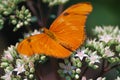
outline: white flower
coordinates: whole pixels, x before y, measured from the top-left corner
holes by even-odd
[[[46,3],[46,2],[50,4],[48,5],[51,6],[59,4],[63,4],[67,2],[68,1],[70,0],[41,0]]]
[[[64,73],[67,73],[71,75],[72,73],[72,69],[73,71],[76,67],[71,65],[71,63],[66,64],[60,63],[59,64],[60,68],[62,68]]]
[[[60,3],[65,3],[69,0],[58,0],[62,2]]]
[[[82,51],[77,51],[77,54],[75,56],[79,57],[81,61],[84,57],[86,57],[89,55],[86,55],[84,50],[80,50]]]
[[[106,80],[106,78],[98,77],[97,80]]]
[[[77,74],[75,75],[75,79],[79,79],[80,76]]]
[[[9,48],[8,46],[8,51],[13,52],[14,50],[14,46],[12,44]]]
[[[107,43],[108,42],[112,39],[112,36],[110,35],[104,34],[106,35],[103,35],[99,36],[101,42],[102,41],[103,41]]]
[[[99,33],[103,32],[103,28],[99,26],[96,26],[94,30],[93,30],[96,34],[96,32]]]
[[[100,61],[99,62],[100,57],[95,53],[97,52],[95,52],[91,53],[88,57],[89,61],[90,59],[90,64],[93,64],[97,62],[99,63]]]
[[[120,77],[118,76],[117,75],[117,79],[114,80],[120,80]]]
[[[23,36],[24,34],[24,38],[32,36],[28,33],[24,33]]]
[[[11,80],[12,71],[11,71],[7,73],[3,76],[1,78],[5,80]]]
[[[109,57],[110,57],[114,56],[114,53],[108,48],[110,47],[105,47],[105,52],[104,56]]]
[[[10,48],[9,46],[7,50],[5,50],[2,58],[5,59],[10,60],[8,61],[13,61],[13,60],[17,53],[15,49],[17,45],[17,43],[15,46],[11,45]],[[13,56],[14,56],[14,57],[13,58]]]
[[[31,33],[31,35],[34,35],[42,33],[41,32],[35,29],[34,32]]]
[[[28,63],[30,61],[30,57],[29,57],[25,55],[21,55],[22,59],[25,63]]]
[[[117,39],[120,44],[120,35],[117,35],[116,39]]]
[[[81,80],[87,80],[85,76],[83,76]]]
[[[11,51],[4,51],[4,53],[3,58],[4,58],[10,61],[13,61],[13,57],[10,52]]]
[[[30,60],[29,65],[30,68],[34,67],[34,63],[35,62],[31,61]]]
[[[17,75],[18,75],[23,72],[25,71],[24,64],[18,63],[17,62],[17,67],[12,71],[17,71]]]
[[[119,56],[120,58],[120,54],[119,52]]]
[[[40,34],[41,32],[35,29],[33,32],[29,33],[24,33],[24,37],[27,38],[25,37],[30,37],[32,35]]]

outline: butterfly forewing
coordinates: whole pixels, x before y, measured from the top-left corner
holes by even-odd
[[[83,42],[85,39],[85,32],[84,28],[87,16],[92,10],[92,7],[90,3],[81,3],[74,5],[69,8],[62,13],[53,23],[50,27],[50,31],[51,31],[55,34],[57,38],[59,43],[63,46],[64,46],[69,49],[74,50],[78,48]]]

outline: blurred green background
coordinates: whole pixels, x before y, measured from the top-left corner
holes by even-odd
[[[111,25],[112,26],[120,26],[120,0],[73,0],[75,1],[71,0],[69,0],[71,1],[66,4],[70,4],[69,5],[74,3],[86,1],[91,2],[91,3],[93,6],[93,11],[92,12],[88,17],[86,25],[86,29],[89,36],[91,32],[91,29],[95,27],[96,26],[105,26],[103,25],[107,26]]]

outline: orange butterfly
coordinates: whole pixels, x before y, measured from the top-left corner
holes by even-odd
[[[85,31],[84,29],[87,16],[92,10],[92,7],[90,3],[79,3],[72,6],[67,9],[54,21],[50,27],[50,29],[43,28],[43,33],[34,35],[34,36],[29,37],[25,39],[21,42],[19,43],[17,48],[18,52],[19,53],[28,56],[30,56],[34,54],[44,54],[48,56],[52,56],[58,58],[65,58],[70,56],[72,52],[73,51],[74,51],[81,45],[82,45],[85,39]]]

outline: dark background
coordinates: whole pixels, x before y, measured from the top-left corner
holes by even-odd
[[[86,29],[89,36],[92,32],[91,31],[92,27],[93,28],[96,26],[111,26],[109,25],[114,26],[120,26],[120,0],[74,0],[74,4],[75,3],[81,1],[82,2],[83,1],[87,1],[91,2],[91,3],[93,6],[93,11],[92,12],[88,17],[86,25]],[[72,0],[71,0],[68,4],[70,3],[71,5],[73,2]]]

